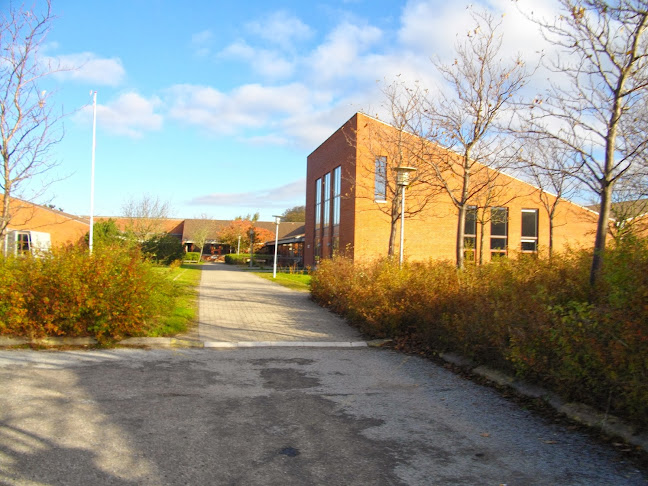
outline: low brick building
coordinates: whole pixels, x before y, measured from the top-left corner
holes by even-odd
[[[416,150],[441,151],[449,157],[457,157],[448,151],[368,116],[357,113],[307,157],[306,215],[304,265],[313,265],[321,258],[327,258],[337,252],[357,260],[374,259],[387,256],[392,226],[391,206],[399,203],[392,167],[396,165],[413,165]],[[515,254],[519,252],[543,252],[549,245],[549,218],[540,198],[540,192],[536,187],[502,173],[492,177],[494,171],[482,167],[482,172],[495,182],[497,186],[485,184],[483,192],[475,195],[467,214],[465,229],[466,260],[483,257],[483,261],[490,261],[495,256]],[[433,191],[430,186],[416,180],[406,191],[406,208],[416,213],[405,217],[404,252],[409,260],[455,259],[458,210],[446,193]],[[561,200],[554,217],[553,248],[558,251],[567,245],[592,247],[598,213],[566,200]],[[395,164],[394,157],[401,157]]]
[[[7,253],[12,253],[29,250],[31,238],[35,234],[47,234],[49,243],[54,247],[77,242],[89,232],[89,223],[87,219],[71,215],[59,210],[25,201],[15,198],[11,198],[10,205],[10,219],[2,246],[2,252]]]

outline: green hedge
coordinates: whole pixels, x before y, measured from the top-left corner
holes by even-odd
[[[226,254],[225,257],[225,263],[233,265],[249,265],[250,254]],[[273,255],[259,254],[254,254],[254,261],[260,260],[264,260],[268,265],[268,261],[271,264],[273,260]]]
[[[86,248],[74,247],[53,250],[51,254],[43,258],[19,257],[0,258],[0,334],[38,338],[48,336],[92,336],[101,341],[145,334],[159,316],[171,311],[180,292],[178,286],[174,282],[158,277],[152,264],[145,261],[139,249],[135,247],[127,248],[100,246],[90,256]]]
[[[145,241],[141,246],[143,253],[154,262],[169,266],[173,261],[182,261],[185,253],[182,243],[178,238],[168,235],[164,235],[160,236],[156,236]]]
[[[200,253],[198,252],[186,252],[184,256],[184,261],[191,262],[199,262],[200,260]]]
[[[311,282],[313,299],[343,315],[370,336],[402,337],[429,349],[458,352],[476,361],[500,368],[552,388],[564,396],[597,406],[609,406],[610,411],[643,426],[648,426],[648,250],[647,241],[631,241],[606,253],[605,266],[600,286],[592,291],[587,283],[591,254],[587,252],[572,252],[550,260],[530,258],[514,259],[458,271],[451,262],[411,263],[399,270],[398,263],[382,261],[371,264],[355,264],[340,258],[322,261]]]

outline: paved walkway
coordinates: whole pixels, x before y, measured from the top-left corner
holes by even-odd
[[[361,336],[342,319],[312,302],[308,293],[291,290],[247,272],[222,264],[203,265],[200,287],[199,310],[199,325],[196,337],[205,343],[205,347],[220,347],[266,345],[300,346],[307,343],[312,346],[333,344],[350,346],[363,344]]]

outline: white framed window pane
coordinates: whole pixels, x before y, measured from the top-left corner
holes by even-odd
[[[537,238],[538,234],[538,210],[522,210],[522,228],[521,233],[522,237]]]
[[[386,200],[387,168],[387,159],[383,156],[378,156],[375,161],[375,200],[380,201]]]
[[[467,207],[466,213],[464,230],[464,234],[468,236],[476,235],[477,217],[477,208],[473,206]]]
[[[537,241],[535,240],[522,240],[521,244],[521,248],[523,252],[536,252],[537,250]]]
[[[491,250],[506,250],[507,239],[505,238],[492,237],[491,240]]]

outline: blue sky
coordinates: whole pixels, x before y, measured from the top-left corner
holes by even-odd
[[[449,59],[457,34],[464,34],[471,24],[465,3],[430,0],[244,1],[240,2],[148,0],[114,0],[110,2],[80,2],[76,0],[51,0],[56,17],[42,53],[73,69],[57,74],[45,87],[55,92],[54,100],[71,113],[65,120],[65,138],[51,153],[60,164],[52,175],[58,179],[41,199],[74,214],[89,214],[92,126],[91,89],[98,92],[95,200],[95,215],[119,215],[125,202],[147,195],[170,202],[171,216],[185,218],[205,216],[222,220],[258,211],[264,221],[287,208],[304,204],[306,157],[357,111],[382,114],[380,87],[395,78],[417,80],[431,86],[437,82],[430,58]],[[539,36],[509,0],[491,0],[483,5],[504,18],[505,53],[512,55],[521,48],[533,62]],[[535,1],[534,8],[548,3]]]

